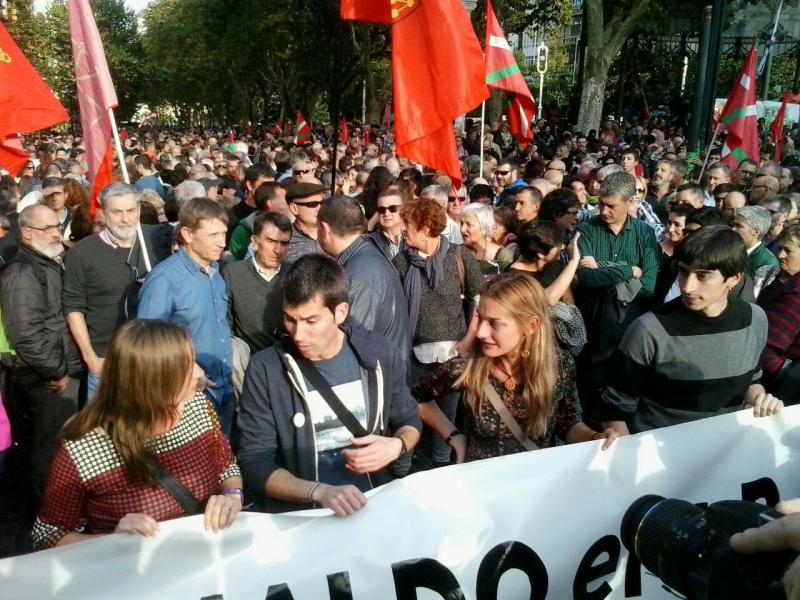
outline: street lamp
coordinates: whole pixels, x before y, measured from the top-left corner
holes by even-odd
[[[542,116],[543,86],[544,88],[544,76],[548,68],[548,61],[549,49],[542,38],[542,40],[536,50],[536,59],[537,57],[536,68],[540,78],[539,87],[538,120],[541,120]]]

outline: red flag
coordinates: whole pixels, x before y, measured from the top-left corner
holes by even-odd
[[[112,176],[113,162],[113,133],[110,110],[118,106],[118,102],[108,68],[102,43],[88,0],[69,0],[69,19],[72,42],[72,50],[77,86],[84,143],[89,167],[88,176],[92,183],[92,192],[90,196],[90,214],[93,219],[97,207],[97,196],[103,188],[113,182]]]
[[[456,186],[460,186],[461,174],[456,149],[452,120],[478,106],[488,95],[482,63],[482,52],[463,4],[458,0],[424,0],[401,2],[386,0],[342,0],[341,15],[343,19],[361,19],[392,24],[393,101],[395,116],[395,138],[399,155],[447,173]]]
[[[366,149],[366,147],[369,143],[369,133],[370,133],[369,129],[365,126],[363,141],[363,145]]]
[[[349,140],[349,131],[347,121],[345,117],[342,117],[340,127],[339,142],[346,145]]]
[[[295,144],[302,144],[311,142],[311,137],[312,131],[309,125],[308,125],[300,111],[297,111],[297,126],[294,141]]]
[[[30,158],[19,142],[18,133],[28,133],[49,127],[68,119],[67,112],[16,44],[4,26],[0,21],[0,164],[15,177]]]
[[[530,123],[536,113],[536,105],[529,88],[522,75],[510,46],[498,21],[493,10],[490,0],[487,0],[486,51],[485,59],[486,79],[486,85],[502,90],[512,95],[509,111],[509,129],[523,151],[533,137],[530,127]]]
[[[755,45],[753,45],[734,83],[733,89],[728,97],[720,118],[720,122],[727,127],[728,132],[726,140],[721,153],[721,161],[729,166],[732,170],[736,169],[741,161],[748,158],[760,164],[760,154],[756,107],[756,79],[755,75],[756,57]]]
[[[773,142],[776,146],[775,163],[779,164],[783,149],[784,139],[783,129],[785,116],[786,107],[787,103],[800,103],[800,94],[785,93],[782,103],[777,113],[770,126]]]

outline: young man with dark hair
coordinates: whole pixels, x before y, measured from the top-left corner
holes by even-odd
[[[368,502],[362,493],[389,479],[382,471],[400,457],[408,455],[418,441],[421,427],[418,409],[407,388],[405,361],[393,344],[381,336],[354,323],[347,323],[349,290],[345,271],[331,258],[317,253],[300,257],[286,274],[283,291],[283,324],[288,336],[277,344],[253,356],[246,374],[238,421],[241,437],[238,455],[247,486],[261,509],[281,511],[319,506],[332,510],[342,518],[363,508]]]
[[[595,414],[605,427],[612,427],[621,435],[664,427],[712,416],[747,406],[752,406],[757,417],[777,413],[782,406],[781,401],[766,393],[761,383],[760,357],[766,343],[767,319],[762,308],[731,296],[747,268],[747,258],[744,245],[737,234],[726,226],[708,226],[688,237],[675,252],[679,267],[678,279],[681,296],[638,318],[627,330],[610,364],[609,382]]]
[[[260,185],[274,179],[271,173],[264,166],[258,165],[252,165],[245,170],[244,187],[245,197],[234,205],[229,211],[228,218],[229,234],[228,232],[229,240],[239,222],[245,219],[249,216],[259,211],[254,197],[256,191]]]
[[[148,189],[155,191],[163,200],[166,196],[165,190],[160,178],[156,176],[154,167],[150,158],[145,154],[139,154],[134,159],[134,167],[139,177],[133,186],[141,193]]]
[[[257,210],[238,222],[233,231],[228,244],[228,251],[237,261],[245,258],[248,254],[255,218],[264,212],[276,212],[283,213],[288,219],[289,213],[288,206],[286,202],[286,190],[275,181],[265,181],[258,186],[253,195],[253,202]]]

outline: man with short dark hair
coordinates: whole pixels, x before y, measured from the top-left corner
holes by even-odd
[[[743,192],[749,193],[752,182],[758,170],[758,166],[756,162],[750,159],[744,159],[739,164],[735,172],[734,183],[736,183]]]
[[[498,196],[502,199],[511,194],[515,194],[520,189],[528,185],[524,180],[519,177],[520,164],[515,160],[506,158],[499,161],[494,173],[494,180],[495,186]]]
[[[145,319],[160,319],[172,322],[185,328],[194,346],[197,363],[203,368],[206,377],[211,383],[206,392],[214,402],[223,431],[230,436],[233,419],[234,401],[232,382],[232,352],[231,333],[227,317],[228,307],[224,282],[219,272],[218,262],[224,249],[228,215],[224,208],[207,198],[194,198],[181,209],[177,230],[183,243],[178,252],[163,261],[148,274],[140,293],[138,317]]]
[[[36,502],[40,501],[46,483],[51,460],[55,452],[63,425],[78,409],[78,382],[82,369],[77,351],[65,323],[61,299],[62,289],[62,271],[61,256],[64,250],[60,235],[60,226],[54,211],[43,205],[36,204],[23,209],[19,216],[20,247],[16,256],[4,269],[0,283],[3,323],[7,337],[16,354],[11,376],[17,401],[27,411],[32,431],[31,474]]]
[[[369,235],[390,263],[400,250],[403,242],[403,223],[399,213],[402,206],[402,198],[399,191],[395,188],[389,188],[380,194],[377,200],[376,212],[378,217],[375,229]]]
[[[253,195],[253,201],[257,210],[238,222],[233,231],[228,244],[228,251],[237,261],[246,257],[251,243],[254,222],[258,215],[264,212],[277,212],[282,213],[288,218],[289,211],[286,201],[286,190],[274,181],[265,181],[258,186]]]
[[[703,189],[698,184],[692,183],[684,183],[677,188],[675,198],[675,204],[688,204],[697,209],[702,209],[705,205],[705,197]]]
[[[667,221],[669,204],[668,199],[671,192],[671,183],[674,173],[673,163],[669,160],[661,159],[656,164],[655,170],[645,199],[652,207],[656,215],[663,223]]]
[[[767,339],[767,320],[762,308],[731,296],[747,267],[745,248],[735,233],[725,226],[708,226],[691,235],[676,251],[681,296],[640,317],[630,326],[610,363],[609,385],[603,394],[596,415],[605,428],[610,427],[622,435],[683,423],[738,409],[744,405],[753,407],[757,417],[776,413],[783,406],[779,400],[766,393],[760,382],[761,375],[760,358]]]
[[[514,203],[513,208],[521,229],[525,225],[536,220],[543,200],[543,196],[539,190],[531,186],[527,186],[519,189],[514,197]]]
[[[238,455],[248,489],[262,510],[281,511],[319,506],[333,510],[338,517],[349,516],[368,504],[363,492],[389,480],[383,470],[400,457],[409,455],[418,441],[421,428],[419,412],[406,383],[406,362],[392,343],[354,323],[347,323],[349,291],[346,274],[333,258],[313,253],[299,258],[286,275],[283,292],[283,321],[288,337],[253,357],[246,373],[238,421],[241,436]]]
[[[255,192],[261,184],[274,179],[271,172],[261,165],[252,165],[245,170],[244,186],[245,198],[233,205],[229,211],[229,241],[238,223],[259,210],[254,198]]]
[[[155,175],[155,171],[151,159],[145,154],[138,154],[134,159],[133,164],[139,176],[134,186],[140,193],[147,189],[153,190],[164,200],[166,196],[163,184],[159,178]]]
[[[324,199],[324,193],[329,190],[323,185],[316,183],[301,182],[292,184],[286,192],[286,199],[291,213],[295,219],[293,224],[291,240],[287,259],[290,264],[305,254],[322,252],[317,239],[317,216],[321,205]]]
[[[641,174],[637,171],[642,169],[639,162],[639,151],[633,148],[627,148],[620,153],[620,165],[625,173],[627,173],[635,177]]]
[[[291,223],[286,216],[275,212],[260,212],[254,220],[251,241],[254,251],[252,258],[228,264],[222,272],[226,285],[229,309],[229,320],[234,334],[245,341],[253,354],[278,341],[281,324],[281,288],[286,269],[284,265],[291,237]]]
[[[336,259],[347,275],[349,283],[349,315],[364,327],[385,337],[395,344],[405,360],[409,360],[411,349],[411,334],[408,316],[408,306],[400,279],[395,269],[371,238],[363,234],[366,228],[366,221],[360,206],[355,199],[342,196],[335,196],[323,203],[318,216],[318,239],[321,247],[329,255]]]

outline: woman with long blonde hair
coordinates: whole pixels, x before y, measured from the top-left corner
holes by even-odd
[[[478,314],[477,341],[469,358],[456,357],[445,363],[432,375],[422,380],[411,391],[419,403],[422,420],[452,446],[456,453],[456,462],[471,461],[557,445],[606,438],[603,450],[611,444],[616,435],[610,430],[596,433],[584,423],[575,383],[575,362],[571,355],[557,346],[548,312],[549,306],[541,285],[523,273],[507,273],[496,276],[482,291]],[[464,432],[455,427],[440,410],[435,400],[453,391],[461,392],[464,405]]]

